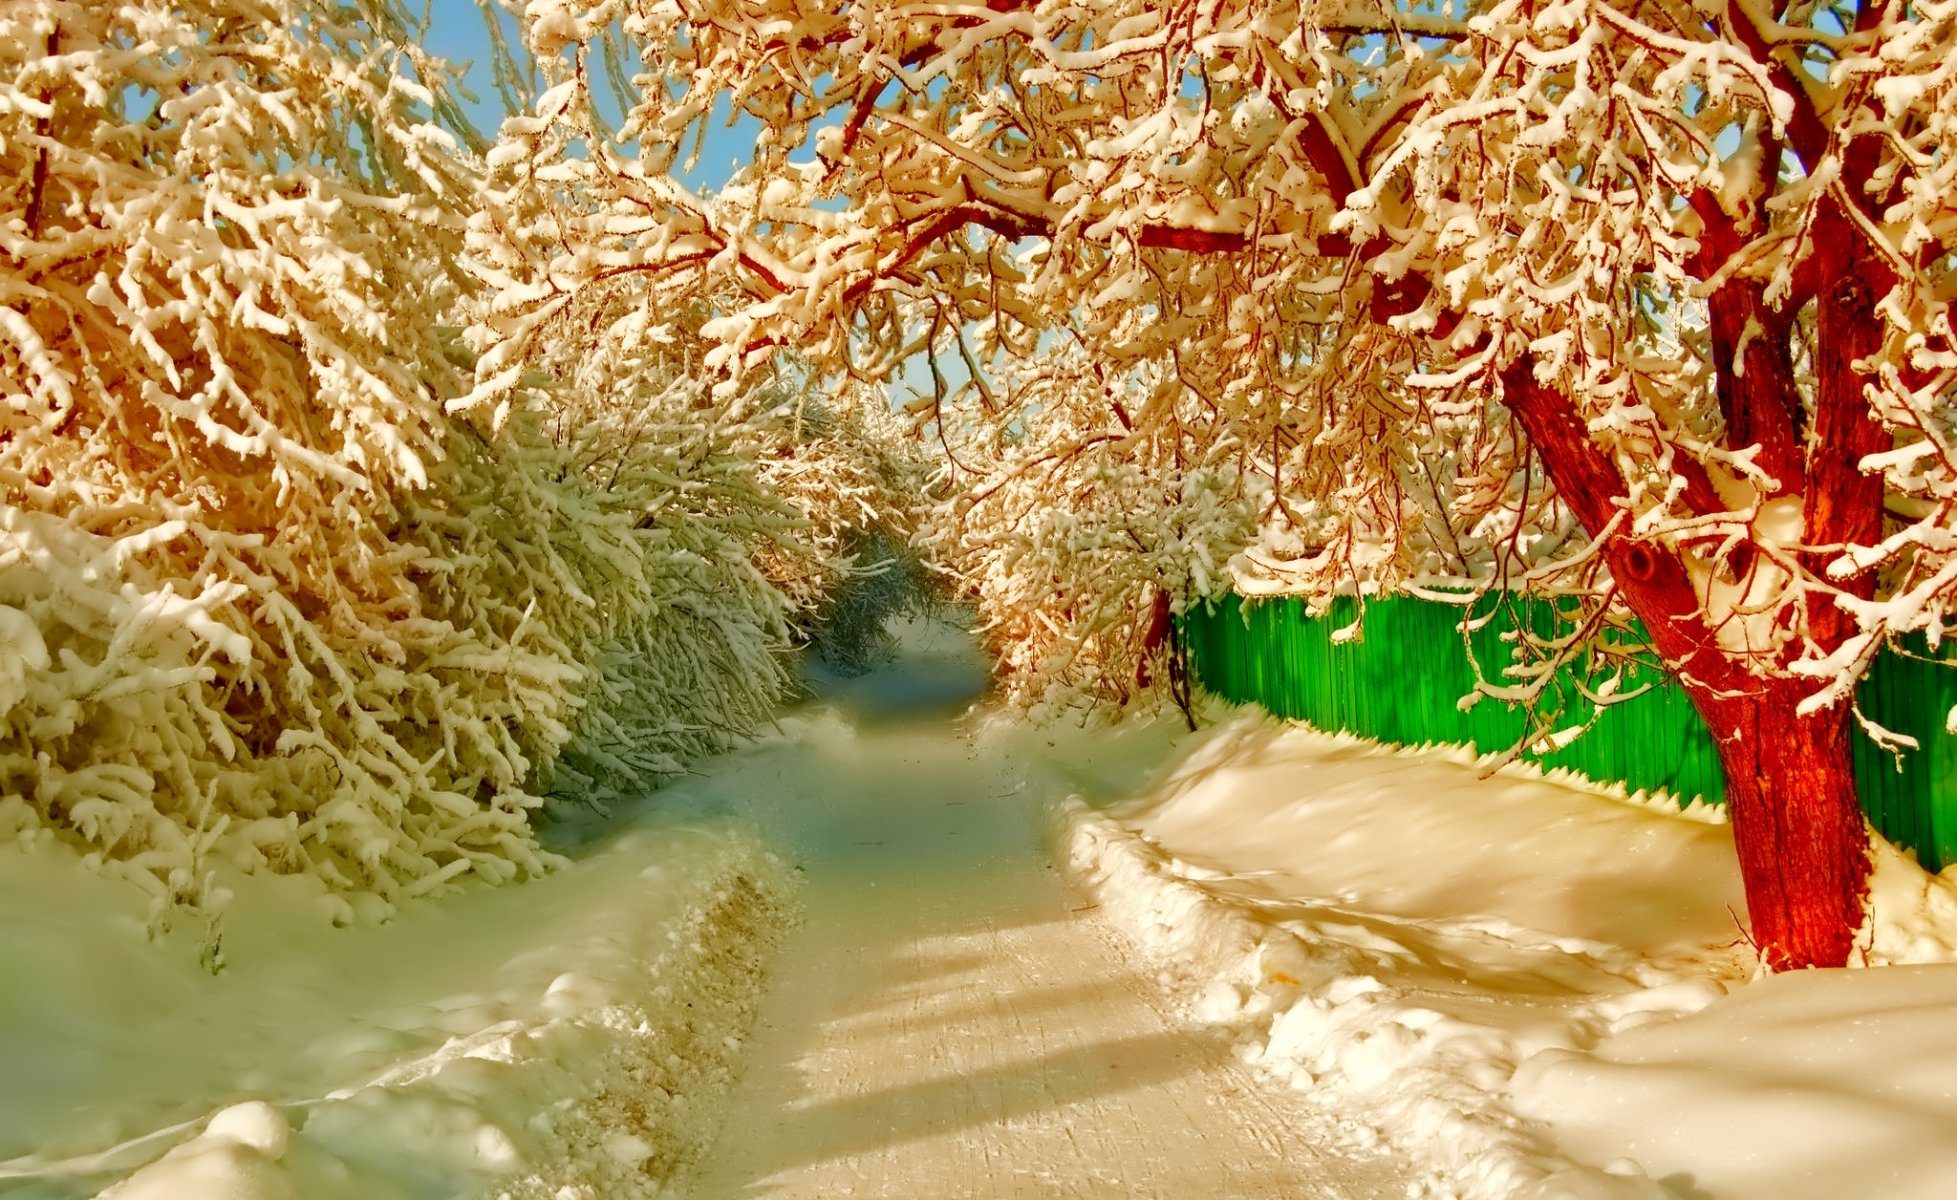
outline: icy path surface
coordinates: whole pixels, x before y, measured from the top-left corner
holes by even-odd
[[[763,1197],[1189,1197],[1380,1197],[1406,1194],[1395,1165],[1333,1150],[1341,1136],[1326,1118],[1253,1077],[1237,1060],[1226,1032],[1188,1024],[1172,1012],[1157,981],[1053,870],[1041,830],[1043,802],[1072,791],[1127,787],[1160,751],[1143,736],[1048,748],[1045,738],[969,743],[945,718],[918,717],[919,675],[915,661],[906,673],[855,684],[856,720],[833,720],[797,739],[804,748],[830,740],[830,762],[813,767],[823,786],[810,789],[804,753],[780,759],[774,797],[755,806],[804,867],[806,919],[780,960],[724,1131],[692,1183],[693,1200]],[[922,688],[941,699],[956,688]]]

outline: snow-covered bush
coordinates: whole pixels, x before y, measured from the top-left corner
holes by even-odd
[[[416,524],[406,498],[472,466],[444,460],[454,435],[435,396],[464,382],[441,342],[437,318],[461,285],[446,263],[461,241],[457,212],[471,185],[452,138],[430,121],[432,67],[392,40],[392,10],[283,0],[254,7],[208,3],[23,4],[1,13],[0,189],[0,388],[0,480],[7,532],[4,590],[21,665],[4,720],[4,804],[16,822],[47,823],[117,864],[158,901],[211,905],[211,859],[315,873],[340,888],[397,895],[474,868],[501,875],[542,869],[527,835],[526,755],[506,729],[562,684],[567,664],[522,644],[521,614],[458,611],[472,583],[437,529]]]
[[[0,659],[0,830],[63,838],[149,892],[157,919],[180,907],[221,910],[225,870],[300,873],[322,881],[333,916],[345,920],[468,874],[501,880],[547,869],[532,828],[540,791],[616,786],[714,746],[766,712],[779,688],[788,594],[756,563],[792,549],[807,521],[781,500],[754,461],[768,441],[742,391],[696,388],[668,356],[647,369],[630,328],[551,326],[551,337],[493,359],[495,317],[527,302],[485,247],[527,216],[512,191],[486,185],[529,154],[519,134],[479,162],[432,118],[449,110],[442,66],[416,51],[391,0],[142,0],[115,6],[34,0],[0,10]]]
[[[923,598],[913,594],[915,558],[907,548],[915,530],[928,468],[924,458],[909,444],[882,388],[809,379],[805,370],[795,369],[773,393],[760,421],[755,457],[762,479],[803,519],[796,544],[800,557],[770,552],[759,562],[765,574],[797,604],[796,631],[803,640],[818,638],[840,605],[855,605],[849,596],[885,595],[884,613],[894,613]],[[885,560],[897,562],[902,569],[892,578]]]
[[[731,576],[722,583],[740,598],[722,618],[759,618],[803,641],[816,636],[845,589],[877,566],[859,553],[864,543],[909,541],[922,471],[879,387],[839,376],[818,376],[787,347],[737,378],[722,362],[728,348],[711,330],[714,314],[739,303],[740,298],[674,283],[663,255],[713,252],[685,193],[625,151],[594,113],[585,77],[548,58],[541,65],[557,82],[538,97],[531,113],[508,120],[487,160],[486,205],[470,229],[470,263],[497,288],[474,308],[469,337],[479,356],[475,387],[451,406],[500,424],[511,410],[545,412],[553,436],[587,479],[608,491],[640,489],[649,515],[664,512],[661,485],[706,469],[684,487],[686,506],[737,548],[700,556]],[[668,446],[661,439],[678,434],[677,413],[690,433]],[[742,668],[745,679],[773,678]]]
[[[766,481],[759,458],[774,442],[772,426],[743,396],[720,399],[696,375],[697,341],[681,324],[656,325],[636,288],[624,283],[588,290],[544,321],[524,363],[522,406],[503,419],[504,437],[531,430],[561,481],[538,488],[536,527],[549,528],[567,580],[544,624],[573,638],[566,657],[589,668],[578,690],[578,716],[551,746],[565,745],[538,782],[553,795],[594,801],[680,769],[685,760],[715,749],[769,714],[786,679],[777,654],[789,641],[787,618],[798,604],[786,584],[831,570],[824,554],[798,538],[808,521]]]

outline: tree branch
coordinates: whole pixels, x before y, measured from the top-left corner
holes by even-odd
[[[1792,99],[1793,111],[1788,126],[1789,141],[1808,173],[1812,173],[1826,152],[1830,137],[1812,95],[1797,73],[1775,52],[1776,46],[1769,43],[1745,0],[1727,0],[1726,23],[1742,46],[1767,69],[1770,81]]]
[[[1732,691],[1745,683],[1744,671],[1719,648],[1703,621],[1700,599],[1676,552],[1669,547],[1612,533],[1600,549],[1628,605],[1644,624],[1649,639],[1673,670],[1717,690]],[[1610,529],[1627,489],[1621,473],[1592,439],[1568,396],[1535,380],[1532,360],[1526,355],[1500,373],[1503,403],[1520,423],[1556,492],[1594,540]]]
[[[50,107],[50,114],[36,118],[35,129],[38,146],[30,183],[30,193],[25,216],[28,234],[31,239],[38,239],[41,232],[41,217],[49,166],[48,142],[51,136],[51,116],[54,94],[51,87],[40,98]],[[46,53],[51,59],[58,51],[60,29],[58,22],[46,38]]]
[[[1738,276],[1725,279],[1707,298],[1716,395],[1725,425],[1723,444],[1732,451],[1759,444],[1756,463],[1777,481],[1772,495],[1799,494],[1806,487],[1805,416],[1796,384],[1792,348],[1793,318],[1790,311],[1773,309],[1767,302],[1764,282]],[[1712,194],[1701,189],[1689,201],[1703,224],[1692,268],[1703,278],[1714,278],[1748,241]],[[1719,510],[1696,504],[1702,515]]]
[[[1804,543],[1821,549],[1804,556],[1808,568],[1820,577],[1827,561],[1848,545],[1876,545],[1882,538],[1884,482],[1881,474],[1862,470],[1862,458],[1892,448],[1894,440],[1872,409],[1867,396],[1868,379],[1857,364],[1880,355],[1886,333],[1876,305],[1896,285],[1896,277],[1881,257],[1867,253],[1860,234],[1846,215],[1826,205],[1815,221],[1815,255],[1828,282],[1817,296],[1815,417],[1809,460],[1809,484],[1804,503]],[[1856,630],[1853,616],[1830,602],[1810,614],[1809,626],[1816,643],[1831,651]],[[1870,570],[1845,582],[1843,590],[1865,599],[1874,595],[1876,575]]]

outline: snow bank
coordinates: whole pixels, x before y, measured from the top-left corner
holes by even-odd
[[[629,827],[553,876],[520,889],[472,888],[437,905],[412,906],[391,923],[333,930],[314,916],[322,885],[302,878],[255,878],[225,937],[240,944],[229,969],[214,977],[172,947],[150,945],[116,881],[78,868],[59,845],[0,849],[0,977],[32,983],[0,992],[0,1182],[51,1197],[102,1195],[121,1200],[251,1200],[487,1194],[574,1200],[652,1192],[697,1154],[711,1135],[759,993],[761,969],[784,925],[785,868],[746,834],[701,822]]]
[[[1861,965],[1877,966],[1957,963],[1957,867],[1947,868],[1943,875],[1931,875],[1908,856],[1872,832],[1870,850],[1872,866],[1864,925],[1857,940],[1862,949]]]
[[[1763,978],[1693,1016],[1618,1033],[1586,1051],[1553,1050],[1522,1065],[1512,1084],[1518,1113],[1546,1122],[1567,1152],[1596,1161],[1628,1155],[1680,1195],[1736,1200],[1842,1200],[1847,1197],[1880,1197],[1884,1200],[1943,1200],[1957,1189],[1957,966],[1933,965],[1866,971],[1807,971]]]
[[[1957,890],[1878,840],[1866,961],[1928,965],[1759,977],[1738,933],[1743,904],[1728,831],[1707,812],[1676,814],[1507,768],[1484,780],[1459,751],[1402,751],[1241,716],[1196,739],[1170,775],[1147,794],[1105,813],[1071,800],[1060,813],[1067,864],[1120,927],[1173,970],[1200,1016],[1244,1030],[1247,1054],[1278,1078],[1375,1123],[1403,1151],[1433,1161],[1462,1197],[1717,1197],[1721,1200],[1827,1200],[1860,1195],[1909,1200],[1957,1194],[1957,964]]]
[[[1693,1016],[1616,1033],[1586,1050],[1548,1052],[1523,1064],[1511,1085],[1517,1111],[1546,1123],[1567,1150],[1585,1156],[1629,1155],[1682,1194],[1753,1200],[1834,1200],[1847,1196],[1879,1196],[1887,1200],[1929,1200],[1957,1194],[1957,947],[1957,873],[1932,877],[1881,838],[1872,838],[1871,914],[1860,939],[1863,962],[1883,970],[1830,970],[1764,977]]]
[[[1374,1123],[1388,1140],[1434,1163],[1466,1197],[1658,1197],[1668,1193],[1630,1162],[1588,1167],[1560,1152],[1545,1130],[1512,1110],[1506,1085],[1520,1065],[1550,1050],[1578,1051],[1615,1032],[1706,1007],[1751,969],[1737,945],[1741,896],[1727,829],[1510,771],[1485,780],[1455,752],[1391,752],[1358,740],[1241,716],[1204,735],[1153,792],[1107,814],[1071,801],[1062,814],[1067,864],[1109,915],[1155,956],[1178,967],[1199,1014],[1246,1031],[1249,1055],[1275,1076]]]

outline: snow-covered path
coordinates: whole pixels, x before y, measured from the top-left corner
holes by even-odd
[[[816,790],[794,776],[808,765],[800,754],[778,759],[778,798],[755,805],[801,857],[807,917],[777,967],[747,1068],[720,1137],[692,1183],[695,1200],[759,1197],[1370,1197],[1405,1194],[1397,1166],[1324,1149],[1340,1140],[1323,1115],[1251,1077],[1232,1052],[1227,1032],[1189,1025],[1171,1012],[1157,982],[1053,871],[1041,831],[1043,802],[1068,790],[1126,784],[1154,754],[1130,741],[1098,746],[1112,778],[1097,779],[1085,746],[1066,746],[1066,768],[1026,743],[977,751],[944,719],[879,724],[861,720],[825,731],[840,740]]]

